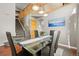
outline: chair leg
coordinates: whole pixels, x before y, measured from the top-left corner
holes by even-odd
[[[50,44],[49,47],[49,56],[51,56],[52,44]],[[52,55],[53,57],[54,55],[54,51]]]

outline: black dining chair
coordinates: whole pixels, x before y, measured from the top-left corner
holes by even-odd
[[[38,30],[34,30],[35,36],[35,38],[39,37]]]
[[[10,46],[12,54],[12,56],[24,56],[23,51],[19,52],[17,55],[16,50],[16,49],[13,42],[12,37],[10,32],[6,32],[6,35]]]
[[[50,37],[51,40],[49,44],[49,57],[51,54],[51,52],[53,41],[54,34],[55,30],[50,30],[51,39]]]
[[[51,37],[51,41],[49,46],[49,56],[51,55],[51,52],[52,52],[52,54],[54,56],[54,53],[56,53],[56,51],[58,47],[59,36],[60,37],[60,31],[57,31],[57,35],[55,40],[55,43],[53,42],[54,41],[54,32],[55,32],[55,30],[50,30],[50,34],[52,37]],[[51,50],[53,50],[51,51]],[[53,51],[53,52],[52,51]]]
[[[58,31],[57,35],[54,46],[54,52],[55,54],[58,47],[58,43],[60,35],[60,31]]]

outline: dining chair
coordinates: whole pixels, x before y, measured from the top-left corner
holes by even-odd
[[[51,51],[53,42],[54,34],[55,30],[50,30],[51,39],[50,37],[51,40],[49,44],[49,57],[51,55]],[[54,55],[54,54],[53,53],[53,55]]]
[[[54,52],[55,54],[58,47],[58,43],[60,35],[60,30],[59,32],[58,30],[57,35],[54,46]]]
[[[13,56],[23,56],[24,55],[23,52],[24,51],[22,51],[17,54],[16,49],[13,42],[12,37],[10,32],[6,32],[7,39],[9,43],[11,49],[12,55]]]
[[[52,54],[54,56],[54,53],[56,53],[56,51],[58,47],[59,36],[60,37],[60,31],[57,31],[57,36],[56,36],[56,39],[54,39],[54,35],[56,34],[54,33],[55,32],[55,30],[50,30],[50,34],[52,37],[51,37],[51,42],[50,44],[49,47],[51,47],[49,48],[49,57],[51,55],[51,52],[52,52]],[[55,40],[55,41],[54,40]],[[53,42],[54,41],[54,42]]]
[[[36,30],[34,31],[35,35],[35,39],[37,37],[39,37],[38,30]]]

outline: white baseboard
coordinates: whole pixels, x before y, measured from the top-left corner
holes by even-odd
[[[67,45],[59,43],[58,46],[64,47],[69,49],[73,49],[77,50],[77,48],[72,46]]]

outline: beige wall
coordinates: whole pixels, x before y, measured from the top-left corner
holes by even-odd
[[[78,22],[77,27],[77,39],[76,46],[77,44],[78,53],[79,55],[79,4],[77,4],[77,24]]]
[[[1,44],[6,41],[7,41],[6,38],[7,40],[5,32],[7,31],[11,32],[12,35],[15,36],[15,4],[13,3],[0,3],[0,44]]]
[[[71,39],[67,37],[69,36],[67,35],[71,35],[68,33],[70,32],[69,25],[70,17],[72,14],[73,9],[77,6],[74,4],[70,4],[68,5],[63,7],[49,14],[48,17],[45,18],[45,20],[49,20],[55,18],[59,18],[64,17],[65,19],[65,27],[62,31],[61,29],[61,33],[59,43],[66,44],[66,45],[71,44],[67,41]],[[47,32],[48,31],[51,29],[52,30],[54,29],[46,27],[49,26],[47,24],[49,23],[46,21],[44,21],[44,25],[45,25],[44,29],[47,29],[45,31]],[[71,27],[70,27],[71,29],[73,28]],[[72,24],[72,23],[71,22],[71,24]],[[49,33],[50,32],[48,32],[48,33]],[[73,33],[72,32],[72,34],[73,34]],[[49,29],[49,30],[48,30],[48,29]]]

